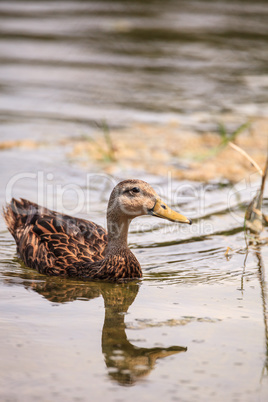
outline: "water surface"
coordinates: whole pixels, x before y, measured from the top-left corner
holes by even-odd
[[[14,241],[0,218],[0,303],[1,317],[0,340],[0,400],[5,401],[131,401],[266,401],[268,397],[267,271],[268,259],[267,245],[246,248],[243,227],[245,206],[256,190],[259,179],[254,177],[251,186],[244,181],[233,187],[215,183],[180,182],[139,172],[131,172],[153,185],[167,203],[193,219],[192,227],[179,226],[149,217],[138,219],[130,226],[129,244],[141,263],[144,276],[140,282],[120,285],[48,278],[24,266],[17,257]],[[0,151],[0,206],[13,196],[27,198],[43,205],[105,224],[106,205],[112,186],[125,176],[109,177],[77,168],[68,159],[68,145],[60,140],[91,133],[104,118],[110,126],[122,126],[137,122],[161,123],[175,119],[202,132],[204,112],[210,125],[215,115],[227,112],[240,116],[265,115],[267,111],[267,19],[268,9],[265,1],[154,1],[75,1],[62,2],[40,1],[1,1],[0,6],[0,78],[1,140],[34,139],[46,145],[34,149],[17,147]],[[268,209],[267,191],[264,206]]]
[[[177,120],[192,125],[196,122],[192,116],[201,112],[211,114],[229,112],[250,116],[267,114],[268,59],[267,52],[268,26],[268,9],[266,1],[181,1],[169,0],[164,2],[153,0],[145,3],[140,1],[72,1],[63,2],[41,1],[1,1],[0,8],[0,107],[3,113],[1,136],[43,138],[43,136],[66,135],[72,136],[87,132],[99,121],[105,119],[111,126],[124,125],[134,121],[163,122]]]
[[[243,211],[236,202],[230,210],[225,208],[230,188],[215,186],[205,193],[204,209],[199,207],[200,198],[185,198],[184,202],[169,199],[167,190],[169,183],[163,178],[145,176],[157,188],[162,190],[162,198],[195,220],[192,227],[179,226],[148,217],[135,220],[131,226],[129,241],[143,268],[144,277],[140,282],[121,285],[75,281],[57,278],[48,278],[24,266],[17,257],[15,245],[1,219],[0,238],[0,289],[1,329],[0,333],[1,365],[1,400],[63,400],[69,401],[94,399],[127,400],[161,400],[168,395],[168,400],[214,400],[265,401],[268,395],[267,360],[267,267],[268,255],[266,246],[251,248],[247,254],[243,230]],[[52,172],[54,189],[58,183],[71,183],[86,192],[87,173],[69,165],[55,148],[46,158],[44,151],[1,151],[2,161],[14,167],[1,174],[1,205],[5,202],[5,188],[15,174],[22,171],[21,166],[33,173],[42,171],[46,176]],[[83,204],[78,215],[88,218],[88,205],[92,220],[105,225],[105,210],[111,186],[105,177],[98,177],[90,186],[90,205]],[[30,177],[17,180],[13,195],[37,200],[37,179]],[[44,180],[45,203],[53,207],[56,198],[49,193],[49,180]],[[74,198],[66,193],[62,207],[71,212],[75,207]],[[250,199],[251,189],[244,189],[239,192],[243,201]],[[204,188],[201,184],[191,183],[198,188]],[[181,186],[180,182],[173,182],[173,186]],[[227,246],[232,248],[227,257]],[[38,166],[32,163],[38,159]]]

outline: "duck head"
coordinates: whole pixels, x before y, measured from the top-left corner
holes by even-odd
[[[110,219],[120,221],[123,219],[131,221],[133,218],[144,215],[150,215],[165,219],[174,222],[192,224],[191,220],[183,215],[173,210],[164,203],[152,187],[147,183],[141,180],[125,180],[116,185],[111,194],[108,205],[107,217],[109,222]]]

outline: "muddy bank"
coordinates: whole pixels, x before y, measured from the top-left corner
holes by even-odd
[[[180,180],[184,179],[197,181],[224,180],[235,182],[256,171],[248,160],[230,147],[229,145],[223,146],[223,138],[218,131],[208,131],[201,133],[182,126],[177,122],[170,122],[169,124],[163,125],[135,124],[126,129],[116,130],[111,130],[107,135],[104,131],[103,135],[99,133],[94,136],[80,139],[73,141],[69,157],[88,169],[93,162],[96,167],[108,173],[112,174],[127,170],[144,171],[151,174],[162,175],[172,174],[172,176]],[[248,153],[260,166],[264,165],[267,145],[268,119],[260,118],[249,121],[247,126],[235,137],[235,143]]]
[[[179,180],[190,180],[207,182],[211,180],[237,182],[241,180],[252,173],[256,172],[256,168],[243,156],[226,144],[220,132],[219,125],[214,124],[215,129],[201,132],[181,124],[177,121],[171,121],[170,123],[161,125],[136,123],[128,127],[119,129],[97,128],[91,135],[82,135],[77,137],[38,142],[31,139],[4,141],[0,142],[0,150],[16,148],[19,150],[45,148],[58,147],[71,163],[77,164],[90,171],[100,171],[110,174],[126,174],[130,172],[137,174],[143,173],[166,176],[168,174]],[[263,168],[265,162],[268,137],[268,118],[255,118],[250,120],[244,120],[245,124],[233,142],[245,151]],[[223,125],[228,137],[241,125],[239,120],[225,118]]]

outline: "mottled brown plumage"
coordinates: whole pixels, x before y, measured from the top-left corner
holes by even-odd
[[[140,278],[142,274],[140,265],[136,258],[127,245],[127,235],[129,225],[132,219],[140,215],[149,214],[175,221],[191,223],[191,221],[179,214],[169,209],[159,198],[153,189],[146,183],[140,180],[127,180],[118,184],[111,193],[107,213],[107,221],[108,233],[100,226],[92,222],[62,214],[42,207],[32,202],[23,199],[19,200],[13,199],[4,210],[4,216],[9,230],[16,241],[18,253],[26,265],[37,270],[43,274],[72,277],[86,280],[97,279],[113,281]]]

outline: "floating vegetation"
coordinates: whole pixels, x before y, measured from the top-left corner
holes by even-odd
[[[215,130],[199,133],[176,122],[160,125],[137,123],[125,128],[117,129],[109,129],[106,123],[101,122],[98,126],[104,132],[102,137],[98,131],[91,137],[91,141],[72,140],[70,158],[88,169],[93,167],[109,174],[117,174],[126,171],[135,171],[164,176],[171,174],[173,178],[180,180],[190,180],[207,182],[212,180],[214,181],[235,183],[243,179],[246,175],[255,172],[255,168],[242,154],[233,148],[237,146],[252,154],[252,159],[260,165],[265,164],[265,156],[263,152],[265,148],[268,128],[268,118],[259,118],[253,121],[238,125],[237,129],[227,131],[228,122]],[[228,146],[235,140],[236,144]]]

